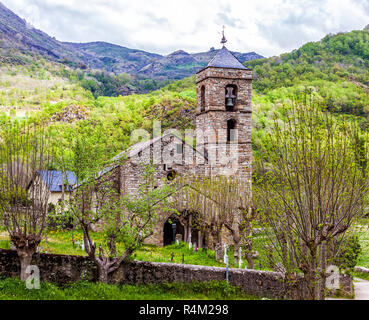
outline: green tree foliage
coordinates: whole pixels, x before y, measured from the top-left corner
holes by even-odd
[[[69,163],[65,163],[64,167],[73,171],[77,179],[70,196],[61,206],[61,210],[57,210],[55,220],[60,219],[59,226],[66,222],[81,227],[83,234],[85,251],[98,268],[100,281],[108,282],[108,275],[118,269],[121,264],[129,259],[132,255],[144,242],[152,234],[158,218],[159,213],[164,212],[168,209],[168,197],[172,194],[172,189],[164,183],[158,188],[155,171],[151,166],[142,170],[143,178],[135,195],[122,195],[117,191],[121,188],[116,185],[116,165],[124,165],[124,160],[117,162],[106,162],[104,150],[101,143],[104,137],[102,133],[96,137],[87,131],[71,141],[71,157],[64,156],[64,159],[69,159]],[[105,236],[102,243],[98,243],[97,239],[92,238],[91,229],[98,226]],[[117,242],[124,248],[122,252],[117,251]],[[60,216],[58,212],[64,212]]]
[[[353,32],[327,36],[319,42],[311,42],[292,52],[277,57],[246,62],[245,65],[253,69],[255,77],[254,87],[258,92],[266,94],[275,89],[290,88],[297,90],[302,86],[314,88],[326,102],[328,106],[334,107],[335,111],[357,114],[367,113],[369,102],[368,94],[369,76],[369,34],[365,31],[353,31]]]
[[[40,243],[46,227],[46,222],[50,193],[47,186],[52,184],[54,177],[48,170],[55,160],[54,149],[51,142],[52,138],[43,127],[38,127],[24,123],[14,123],[8,122],[1,128],[0,139],[0,220],[9,234],[11,242],[15,246],[20,259],[22,280],[27,280],[27,270]]]
[[[368,198],[369,186],[366,172],[368,156],[368,134],[361,131],[356,123],[339,121],[333,115],[311,103],[307,105],[295,104],[290,107],[286,121],[282,123],[275,121],[264,145],[265,159],[269,163],[263,177],[254,184],[254,194],[257,205],[271,231],[270,240],[270,264],[275,268],[284,270],[288,279],[293,279],[296,272],[303,272],[307,287],[306,299],[324,299],[327,260],[336,252],[337,239],[345,234],[355,219],[363,213],[363,200]],[[364,137],[365,143],[358,143],[357,136]]]

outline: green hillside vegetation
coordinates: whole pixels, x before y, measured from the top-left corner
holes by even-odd
[[[307,89],[318,93],[328,107],[335,111],[360,115],[367,115],[369,111],[369,102],[368,98],[369,90],[369,30],[364,30],[327,36],[319,42],[311,42],[292,52],[268,59],[253,60],[244,64],[253,69],[255,78],[254,87],[258,93],[266,94],[273,101],[283,96],[287,96]]]
[[[58,129],[58,140],[66,146],[79,134],[85,134],[102,147],[102,152],[107,159],[127,148],[132,143],[130,137],[133,130],[140,128],[151,131],[153,119],[162,121],[163,131],[170,128],[185,129],[194,127],[196,97],[195,76],[170,83],[162,89],[146,94],[133,94],[128,96],[106,97],[114,91],[111,87],[119,87],[119,82],[109,81],[116,76],[96,72],[93,77],[89,71],[70,68],[62,64],[48,61],[37,54],[22,54],[18,52],[17,58],[11,62],[3,60],[0,69],[0,107],[13,117],[23,118],[28,117],[32,121],[48,123],[53,130]],[[367,31],[354,31],[350,33],[326,37],[320,42],[310,43],[291,53],[269,59],[256,60],[245,64],[253,68],[255,76],[253,99],[254,106],[253,123],[253,148],[258,159],[258,149],[264,138],[271,119],[275,117],[283,121],[287,105],[297,97],[312,96],[315,102],[320,104],[339,114],[347,114],[344,119],[357,119],[365,124],[365,116],[369,111],[369,94],[366,86],[368,79],[368,60],[369,36]],[[74,113],[80,113],[84,116],[76,121],[70,118],[70,108]],[[120,81],[128,87],[130,82],[129,76],[120,75]]]

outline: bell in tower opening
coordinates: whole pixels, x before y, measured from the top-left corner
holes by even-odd
[[[226,106],[226,110],[229,111],[235,111],[236,102],[237,96],[237,87],[232,85],[228,85],[226,88],[226,96],[225,94],[226,100],[225,102]]]

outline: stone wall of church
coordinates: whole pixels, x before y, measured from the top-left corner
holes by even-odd
[[[212,176],[219,175],[237,174],[241,178],[246,181],[251,181],[251,173],[252,156],[251,137],[252,119],[251,121],[252,107],[252,70],[245,70],[214,68],[208,68],[197,74],[197,99],[198,103],[196,124],[198,141],[198,148],[207,150]],[[231,84],[237,88],[236,94],[237,96],[234,111],[227,111],[226,106],[226,87]],[[235,128],[233,142],[227,144],[228,136],[228,121],[235,121]],[[202,109],[203,100],[201,96],[203,93],[202,87],[205,87],[205,110]]]
[[[168,179],[168,174],[173,173],[187,175],[206,175],[206,166],[202,155],[196,154],[190,146],[185,144],[182,153],[178,153],[177,145],[182,144],[180,139],[167,136],[155,143],[151,147],[146,149],[129,159],[123,162],[119,169],[120,171],[120,190],[122,194],[138,195],[139,187],[143,181],[143,174],[148,163],[155,158],[156,179],[158,187],[163,185],[164,181]],[[164,243],[164,225],[172,214],[171,212],[160,214],[153,235],[147,241],[147,243],[162,246]]]
[[[218,68],[208,68],[197,74],[197,114],[201,114],[201,87],[205,85],[205,112],[210,110],[225,111],[226,89],[227,85],[234,85],[238,87],[238,94],[235,110],[240,111],[252,112],[252,71],[250,70],[224,69]]]

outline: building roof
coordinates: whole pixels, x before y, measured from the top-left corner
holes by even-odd
[[[119,161],[124,160],[130,159],[136,156],[141,152],[150,147],[159,141],[169,136],[173,136],[174,137],[185,145],[191,148],[206,160],[207,160],[207,155],[200,152],[195,148],[184,141],[181,137],[177,136],[176,131],[169,130],[163,135],[150,140],[137,143],[133,145],[125,151],[122,152],[116,156],[112,160],[112,165],[106,167],[98,173],[98,179],[102,176],[116,168],[120,165]]]
[[[62,192],[63,179],[63,175],[62,171],[56,171],[51,170],[47,171],[39,171],[37,172],[40,176],[51,192]],[[77,179],[73,172],[69,171],[66,171],[64,177],[64,185],[66,185],[66,191],[71,191],[72,187],[77,183]]]
[[[209,63],[205,69],[209,67],[238,69],[247,70],[249,70],[227,49],[224,45],[223,47]]]
[[[193,149],[198,153],[203,156],[201,153],[191,146],[185,142],[182,138],[178,136],[175,130],[169,130],[163,135],[147,141],[137,143],[133,145],[125,151],[124,151],[112,159],[113,162],[119,160],[126,158],[127,159],[132,158],[137,155],[141,152],[148,148],[152,145],[164,138],[172,136],[176,138],[185,145],[189,146]]]

